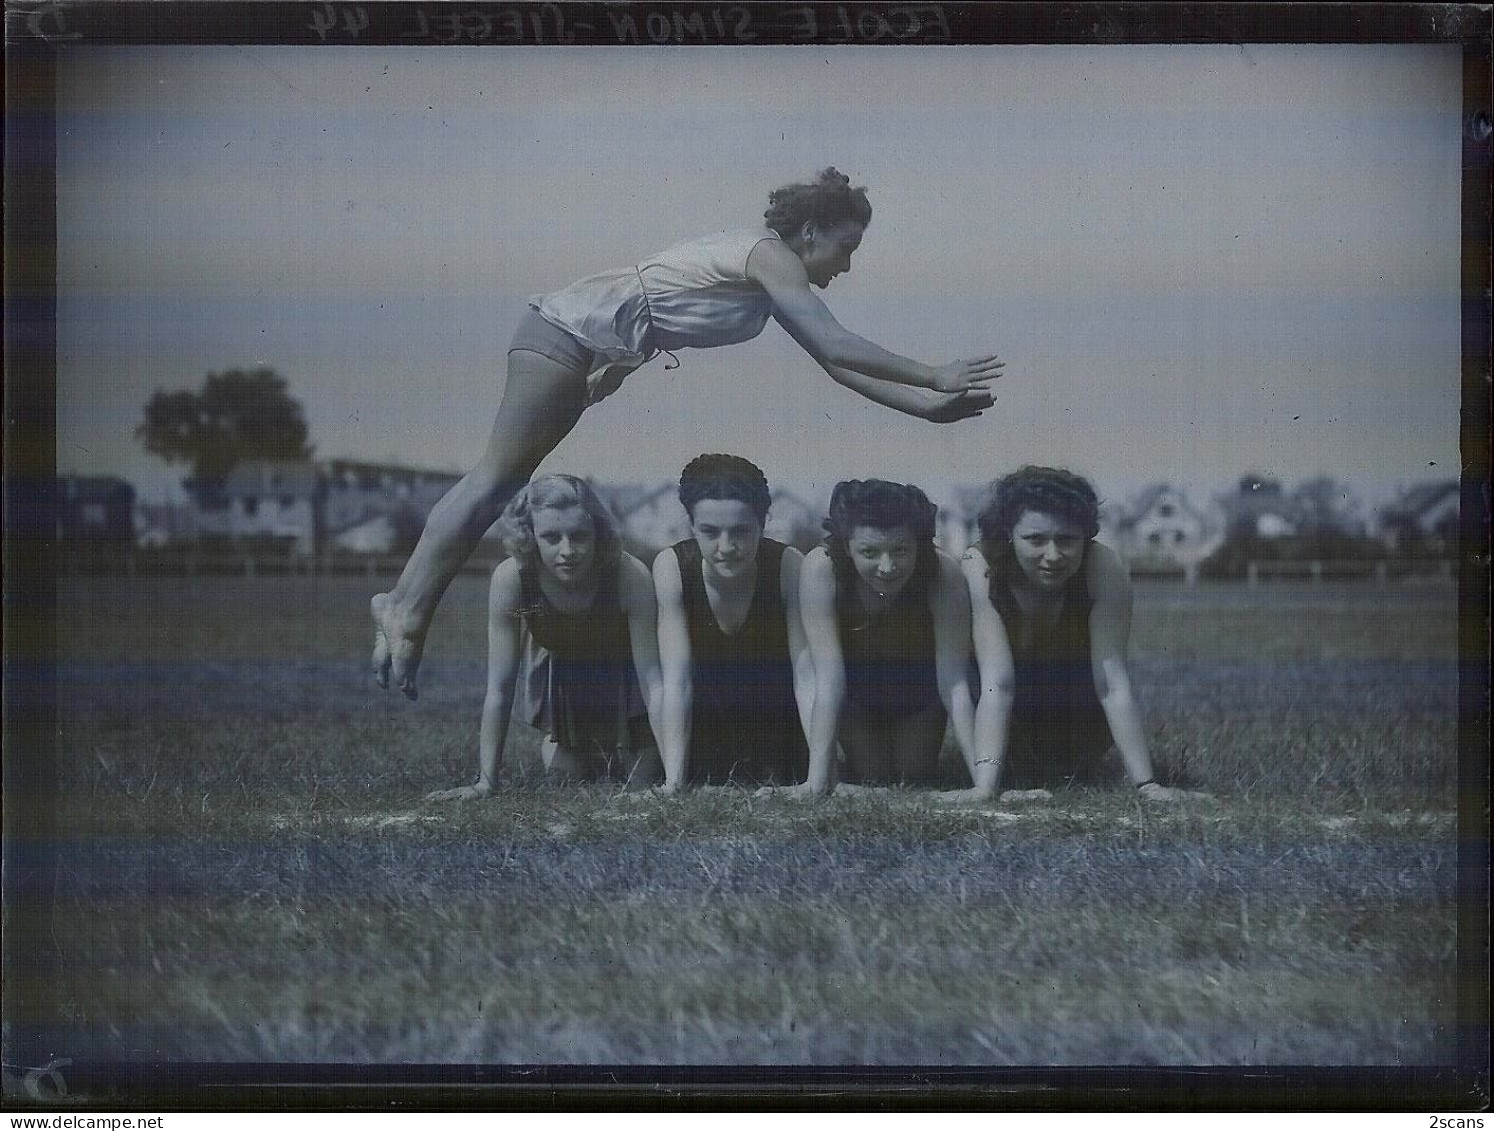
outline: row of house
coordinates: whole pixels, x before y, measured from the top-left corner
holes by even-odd
[[[364,553],[389,553],[412,545],[434,504],[459,480],[458,474],[349,460],[312,461],[247,460],[234,468],[212,504],[141,504],[135,519],[136,543],[146,547],[217,540],[278,546],[296,555],[311,555],[330,550]]]
[[[138,504],[130,484],[113,477],[60,477],[58,497],[58,538],[157,547],[213,541],[278,547],[290,554],[313,555],[333,551],[369,554],[405,553],[415,542],[432,507],[460,477],[454,473],[340,459],[320,461],[247,461],[234,469],[213,506]],[[1101,538],[1134,564],[1192,571],[1228,541],[1258,545],[1333,531],[1349,539],[1372,538],[1392,552],[1418,551],[1431,556],[1453,553],[1457,540],[1459,493],[1457,480],[1416,485],[1376,513],[1374,528],[1356,500],[1330,480],[1311,480],[1289,493],[1269,479],[1247,475],[1233,492],[1196,507],[1183,490],[1167,484],[1152,485],[1126,501],[1102,507]],[[599,482],[594,485],[620,522],[629,545],[648,553],[688,536],[687,520],[672,483],[646,484]],[[781,487],[774,492],[766,534],[804,548],[818,541],[828,499]],[[988,494],[985,487],[956,487],[939,513],[937,539],[948,552],[959,554],[977,537],[975,519]]]

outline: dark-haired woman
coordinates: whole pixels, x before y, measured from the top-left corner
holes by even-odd
[[[990,799],[999,788],[1021,791],[1100,783],[1115,776],[1105,757],[1114,748],[1131,782],[1146,800],[1173,801],[1188,794],[1157,783],[1126,660],[1133,596],[1126,571],[1114,551],[1093,540],[1098,532],[1098,498],[1087,480],[1064,470],[1028,466],[1002,478],[979,518],[980,542],[966,553],[962,564],[972,603],[973,637],[980,677],[972,789],[941,795],[941,800]]]
[[[839,482],[832,493],[825,544],[806,555],[801,577],[801,611],[813,663],[815,686],[809,732],[809,766],[806,780],[786,793],[803,796],[827,793],[841,781],[857,786],[934,785],[946,724],[950,722],[968,765],[973,751],[973,709],[970,685],[970,615],[968,595],[958,564],[933,546],[935,507],[918,487],[877,480]],[[834,763],[837,738],[845,760],[841,768]]]
[[[838,382],[885,406],[931,421],[950,422],[978,415],[994,401],[988,387],[1004,365],[992,355],[933,367],[893,354],[842,327],[814,292],[847,271],[872,215],[865,191],[831,168],[813,183],[784,186],[770,194],[765,227],[723,232],[677,245],[625,268],[596,275],[557,292],[534,298],[510,345],[506,386],[481,462],[431,510],[424,532],[394,587],[371,600],[375,631],[373,665],[376,681],[387,688],[391,678],[407,697],[415,698],[417,671],[430,618],[450,581],[509,499],[575,424],[584,408],[613,393],[628,373],[662,351],[712,347],[747,341],[762,331],[770,314]]]
[[[678,496],[689,517],[691,536],[657,554],[652,568],[659,609],[658,634],[664,691],[660,744],[666,778],[662,790],[673,793],[689,784],[790,784],[803,780],[807,766],[805,731],[813,678],[798,607],[801,551],[763,535],[771,495],[763,472],[748,460],[734,455],[704,454],[691,461],[681,473]]]

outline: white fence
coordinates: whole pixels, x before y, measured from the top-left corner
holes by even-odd
[[[298,575],[384,577],[397,577],[407,560],[405,555],[337,552],[315,556],[230,550],[176,549],[150,550],[68,546],[59,548],[58,567],[60,574],[108,574],[196,576],[271,576]],[[1256,560],[1245,563],[1243,584],[1353,582],[1383,585],[1407,581],[1455,581],[1457,574],[1455,560],[1446,558],[1398,560]],[[1153,562],[1139,562],[1131,564],[1132,577],[1139,581],[1177,582],[1192,585],[1200,581],[1197,566],[1169,565]],[[487,575],[500,559],[481,553],[466,561],[461,572],[471,575]]]

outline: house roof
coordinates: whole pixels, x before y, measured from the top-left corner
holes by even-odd
[[[976,485],[960,484],[953,487],[951,493],[956,508],[972,519],[982,510],[993,494],[994,485],[990,483]]]
[[[1410,516],[1420,515],[1435,506],[1441,504],[1449,495],[1456,496],[1459,490],[1458,480],[1447,480],[1438,482],[1419,484],[1406,490],[1385,508],[1385,513],[1389,515]]]
[[[316,466],[308,461],[282,460],[248,460],[235,465],[226,477],[223,492],[231,498],[266,495],[286,495],[309,497],[315,493],[318,478]]]
[[[1164,495],[1171,494],[1176,496],[1183,511],[1191,518],[1201,520],[1205,517],[1192,505],[1184,491],[1168,483],[1155,483],[1146,487],[1127,505],[1117,507],[1117,528],[1127,529],[1135,525],[1155,508]]]
[[[106,502],[123,497],[134,497],[134,488],[130,483],[116,476],[81,476],[63,475],[57,479],[62,497],[68,501],[83,503]]]
[[[1153,508],[1164,494],[1173,489],[1169,484],[1160,482],[1146,486],[1131,503],[1126,512],[1128,518],[1133,520],[1145,515]]]
[[[653,487],[635,484],[613,484],[603,485],[592,481],[593,487],[619,521],[624,521],[632,514],[648,506],[675,489],[675,484],[667,482]]]
[[[786,488],[775,488],[770,491],[770,507],[779,509],[796,508],[807,513],[813,513],[813,506],[794,491]]]
[[[320,461],[319,467],[331,476],[341,476],[349,472],[360,478],[376,483],[386,474],[401,476],[417,476],[458,481],[462,473],[390,463],[379,463],[340,458]]]

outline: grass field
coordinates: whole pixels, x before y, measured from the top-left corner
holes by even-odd
[[[137,1060],[714,1064],[1427,1064],[1451,1059],[1455,1013],[1456,612],[1452,590],[1434,587],[1143,587],[1138,595],[1133,664],[1157,761],[1196,775],[1219,799],[1176,809],[1142,808],[1130,791],[1061,793],[1050,805],[940,810],[915,792],[799,804],[717,789],[673,799],[546,784],[535,770],[535,737],[522,727],[510,742],[506,789],[483,802],[442,808],[421,802],[426,790],[471,780],[482,686],[483,580],[460,578],[439,613],[416,705],[375,691],[366,676],[366,582],[328,579],[68,579],[61,584],[58,829],[40,932],[61,975],[39,1014],[9,1021],[47,1034],[47,1048],[76,1060]]]

